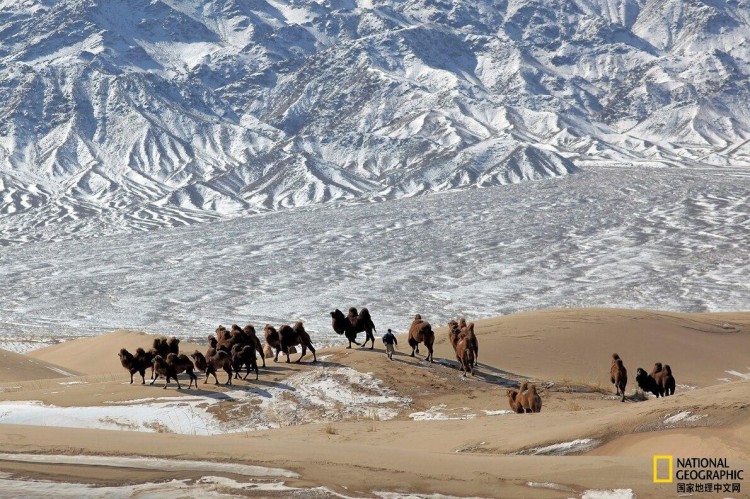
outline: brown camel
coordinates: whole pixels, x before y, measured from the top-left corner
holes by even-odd
[[[518,397],[518,391],[514,389],[508,389],[507,391],[508,401],[511,408],[515,413],[521,413],[521,414],[525,412],[522,406]]]
[[[412,349],[411,357],[415,357],[415,352],[419,353],[418,347],[419,343],[424,343],[428,350],[427,360],[431,363],[433,362],[433,347],[435,336],[430,324],[426,321],[422,319],[420,314],[416,314],[414,320],[409,328],[408,342]]]
[[[621,401],[625,402],[625,390],[628,380],[627,373],[627,369],[625,368],[622,360],[617,353],[612,354],[611,377],[611,381],[616,389],[616,394],[622,396]]]
[[[475,334],[474,329],[474,323],[470,322],[467,326],[463,317],[459,322],[460,334],[467,337],[469,342],[469,346],[473,353],[473,365],[476,366],[478,361],[478,340]],[[461,324],[462,321],[465,325],[462,328]]]
[[[473,377],[474,375],[473,369],[474,357],[474,353],[468,336],[461,336],[458,341],[456,347],[456,354],[461,366],[460,370],[464,372],[463,376],[466,376],[466,372],[470,372]]]
[[[526,413],[537,413],[541,411],[542,405],[542,401],[536,390],[536,385],[525,382],[519,388],[519,397],[521,405]]]
[[[657,362],[651,374],[657,386],[658,390],[662,396],[667,396],[675,394],[676,382],[672,374],[671,367],[667,365],[662,366],[662,363]]]

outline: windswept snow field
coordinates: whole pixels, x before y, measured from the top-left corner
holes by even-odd
[[[279,324],[302,319],[317,345],[340,339],[331,329],[328,312],[336,308],[369,306],[380,334],[390,327],[403,332],[415,312],[439,326],[458,314],[479,318],[544,307],[601,306],[639,307],[691,311],[746,309],[750,296],[748,248],[750,241],[750,173],[743,169],[646,169],[596,167],[565,177],[491,188],[441,193],[381,203],[334,205],[267,213],[229,221],[131,233],[120,227],[99,226],[100,237],[9,245],[0,254],[1,347],[22,351],[70,336],[93,335],[119,328],[131,328],[201,340],[219,324]],[[62,239],[68,227],[61,223],[59,233]]]

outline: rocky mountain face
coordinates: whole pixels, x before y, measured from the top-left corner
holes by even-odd
[[[0,0],[0,217],[5,243],[70,234],[93,234],[104,226],[142,229],[339,200],[380,200],[468,186],[488,186],[569,174],[582,167],[598,165],[696,167],[750,166],[750,0],[4,0]]]

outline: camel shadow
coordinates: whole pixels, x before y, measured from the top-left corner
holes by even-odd
[[[486,364],[478,363],[474,370],[475,374],[472,378],[491,384],[497,385],[503,388],[513,388],[518,387],[519,383],[518,378],[526,378],[516,373],[511,372],[496,368]],[[451,368],[459,371],[461,367],[460,363],[456,360],[451,360],[443,358],[437,358],[436,363],[444,367]]]

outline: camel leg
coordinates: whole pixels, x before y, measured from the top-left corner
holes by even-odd
[[[308,347],[311,352],[313,355],[313,363],[317,363],[316,352],[312,344],[309,344]]]
[[[178,386],[178,390],[181,390],[181,386],[178,378],[176,374],[175,373],[174,378]],[[165,387],[166,389],[166,384]]]
[[[256,351],[260,354],[262,361],[262,365],[265,369],[266,365],[265,360],[265,355],[260,345],[257,345]]]
[[[302,352],[300,357],[297,359],[296,363],[300,363],[302,359],[306,354],[307,349],[305,345],[304,344],[300,344]]]
[[[231,367],[227,370],[226,371],[228,375],[228,379],[225,385],[232,385],[232,371]]]
[[[142,384],[145,384],[145,369],[139,372],[139,373],[142,377]]]
[[[157,373],[156,375],[152,377],[152,379],[150,383],[150,385],[153,385],[158,378],[159,376]]]

